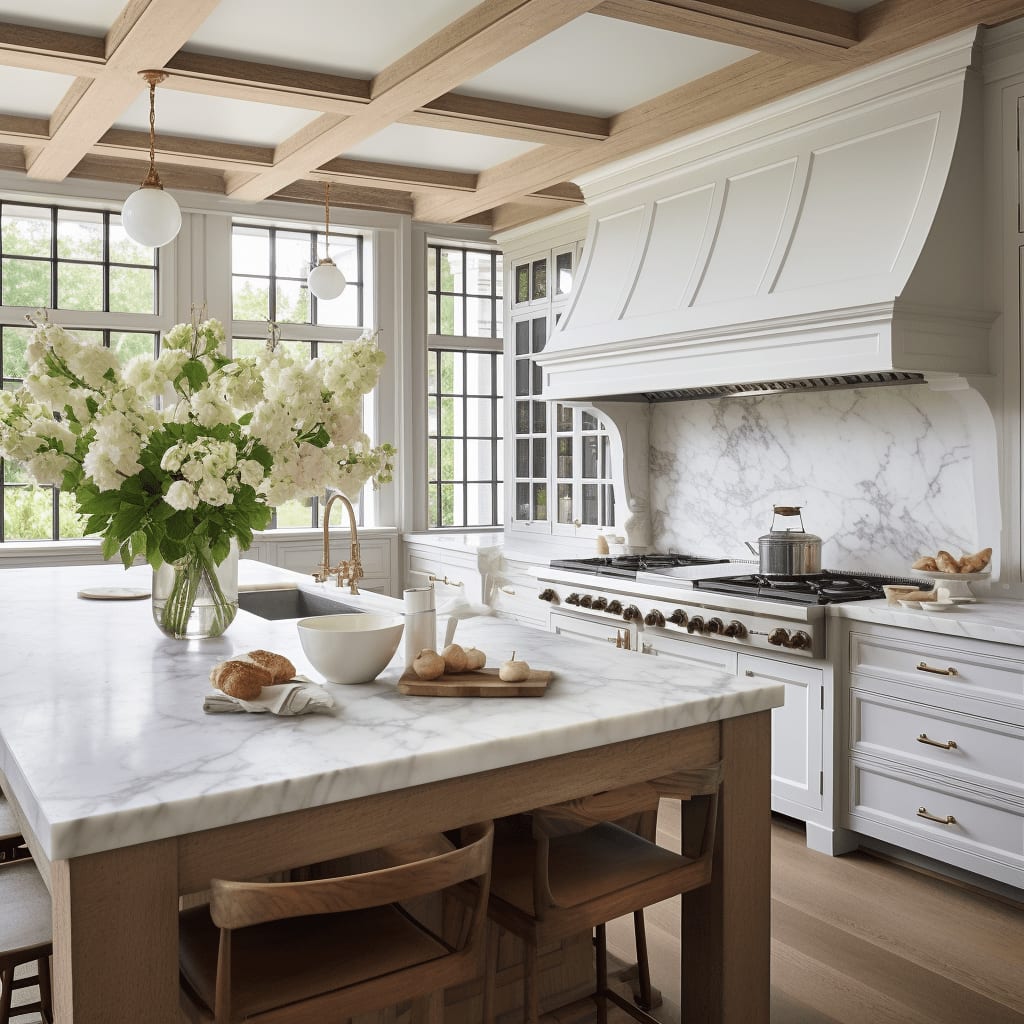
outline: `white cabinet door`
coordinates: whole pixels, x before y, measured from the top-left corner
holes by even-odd
[[[741,654],[738,660],[740,674],[782,684],[785,688],[785,705],[772,710],[772,809],[803,818],[803,809],[820,810],[823,805],[824,781],[823,768],[822,728],[824,698],[822,669]]]
[[[737,670],[737,651],[720,648],[700,641],[691,642],[676,636],[665,636],[655,632],[644,630],[642,641],[642,653],[671,658],[699,667],[720,669],[736,675]]]

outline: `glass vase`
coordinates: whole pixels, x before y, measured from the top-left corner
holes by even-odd
[[[220,636],[232,622],[238,610],[238,549],[236,541],[232,539],[229,554],[219,565],[215,563],[209,548],[205,547],[171,563],[165,563],[153,573],[152,590],[152,612],[155,623],[166,636],[177,639],[202,639]]]

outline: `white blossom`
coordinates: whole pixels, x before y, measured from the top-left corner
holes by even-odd
[[[167,504],[178,511],[195,509],[199,503],[195,490],[190,484],[184,481],[175,481],[170,486],[164,498]]]

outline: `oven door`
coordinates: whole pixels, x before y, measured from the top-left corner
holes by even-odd
[[[605,643],[635,652],[638,650],[638,631],[635,623],[611,617],[593,618],[553,609],[550,614],[550,628],[552,632],[581,639]]]

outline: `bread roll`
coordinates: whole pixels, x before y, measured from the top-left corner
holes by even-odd
[[[938,567],[938,571],[949,573],[960,573],[961,569],[960,562],[947,551],[939,550],[935,557],[936,563]]]
[[[247,653],[245,659],[269,671],[275,684],[291,681],[296,675],[296,669],[292,662],[285,657],[276,653],[264,650],[255,650]]]
[[[937,600],[937,595],[934,590],[930,591],[917,590],[906,593],[900,595],[900,600],[923,602],[931,602]]]
[[[929,555],[918,558],[912,565],[912,569],[926,571],[938,571],[938,569],[935,557]]]
[[[988,565],[991,559],[992,551],[990,546],[971,555],[965,555],[960,562],[962,573],[971,573],[983,571]]]
[[[268,670],[252,662],[243,660],[230,660],[216,664],[210,674],[210,679],[214,686],[230,696],[243,700],[253,700],[261,696],[262,687],[273,684],[273,677]]]

